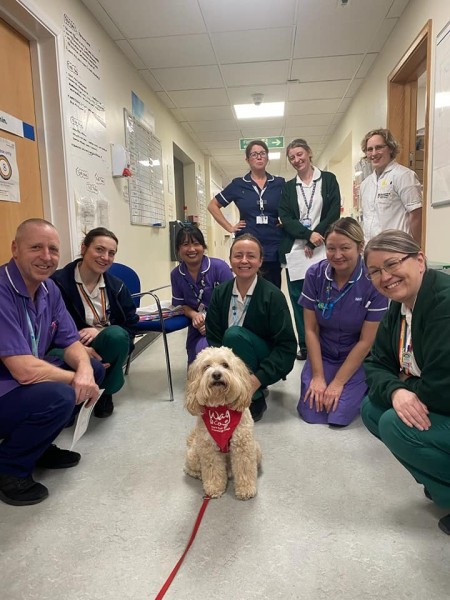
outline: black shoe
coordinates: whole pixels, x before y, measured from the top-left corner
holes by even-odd
[[[302,346],[301,346],[296,356],[297,360],[304,361],[307,359],[307,351],[306,347]]]
[[[267,409],[267,405],[263,396],[251,402],[250,409],[251,415],[254,422],[260,421],[264,413]]]
[[[450,535],[450,514],[439,520],[438,525],[439,527],[445,534]]]
[[[52,444],[41,456],[36,462],[36,467],[40,468],[57,469],[68,468],[76,466],[79,462],[81,457],[79,453],[67,450],[61,449]]]
[[[109,417],[113,413],[114,407],[111,394],[107,394],[103,393],[102,395],[96,403],[93,410],[94,414],[97,418],[105,418]]]
[[[424,491],[424,495],[427,496],[425,497],[432,501],[433,500],[431,495],[429,491],[425,486],[423,490]]]
[[[0,499],[4,502],[11,505],[18,506],[31,505],[39,503],[49,496],[48,489],[43,485],[34,481],[31,476],[21,478],[6,474],[0,474]]]

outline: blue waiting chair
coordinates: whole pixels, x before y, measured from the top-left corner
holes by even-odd
[[[142,336],[150,332],[154,332],[161,333],[163,337],[170,401],[174,400],[171,368],[169,351],[167,338],[167,334],[185,328],[189,325],[189,320],[185,315],[171,317],[166,319],[163,318],[161,305],[159,297],[155,292],[171,286],[167,285],[143,292],[141,292],[141,284],[138,274],[129,266],[114,262],[109,270],[110,273],[122,280],[130,292],[137,308],[140,306],[141,297],[149,295],[155,300],[159,317],[159,319],[148,321],[140,321],[135,327],[135,336]],[[126,363],[125,374],[128,374],[131,361],[131,352]]]

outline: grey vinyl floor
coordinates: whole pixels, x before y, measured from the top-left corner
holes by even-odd
[[[210,501],[196,538],[178,574],[165,596],[167,600],[267,600],[448,599],[450,594],[450,539],[437,529],[437,519],[445,513],[426,500],[420,487],[377,440],[371,437],[359,419],[347,429],[337,430],[318,425],[307,425],[297,417],[296,406],[302,363],[297,362],[287,381],[271,386],[265,418],[254,426],[263,451],[263,471],[258,480],[258,497],[246,502],[235,500],[232,484],[221,499]],[[93,420],[77,448],[83,455],[79,466],[70,470],[37,472],[35,477],[50,488],[50,498],[35,507],[13,507],[0,503],[0,599],[7,600],[153,600],[185,548],[202,502],[201,483],[183,474],[185,439],[195,419],[183,410],[185,375],[184,331],[170,335],[176,402],[169,403],[161,339],[157,340],[133,364],[125,386],[115,398],[116,409],[111,419]],[[72,430],[65,430],[57,441],[61,447],[69,446]]]

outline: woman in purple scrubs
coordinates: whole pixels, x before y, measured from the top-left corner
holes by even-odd
[[[183,306],[184,313],[191,321],[188,330],[186,345],[188,357],[188,365],[195,360],[198,353],[209,345],[205,336],[205,321],[206,313],[214,288],[221,283],[233,278],[232,272],[228,264],[223,260],[209,257],[203,254],[207,248],[203,234],[199,228],[193,225],[186,225],[181,228],[176,236],[175,245],[180,264],[171,272],[172,302],[174,306]]]
[[[346,426],[358,415],[361,402],[368,391],[362,363],[369,352],[375,337],[378,326],[387,309],[388,302],[365,276],[365,268],[361,255],[364,244],[364,234],[359,224],[352,217],[344,217],[332,224],[327,231],[324,238],[327,258],[308,269],[299,303],[303,306],[308,357],[301,375],[301,394],[297,409],[300,415],[306,422],[327,424],[335,426]]]

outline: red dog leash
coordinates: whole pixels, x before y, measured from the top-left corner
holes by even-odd
[[[176,575],[183,561],[195,538],[200,525],[210,497],[206,496],[204,498],[200,509],[192,532],[187,545],[181,557],[177,563],[164,584],[155,599],[156,600],[161,600],[164,596]]]

